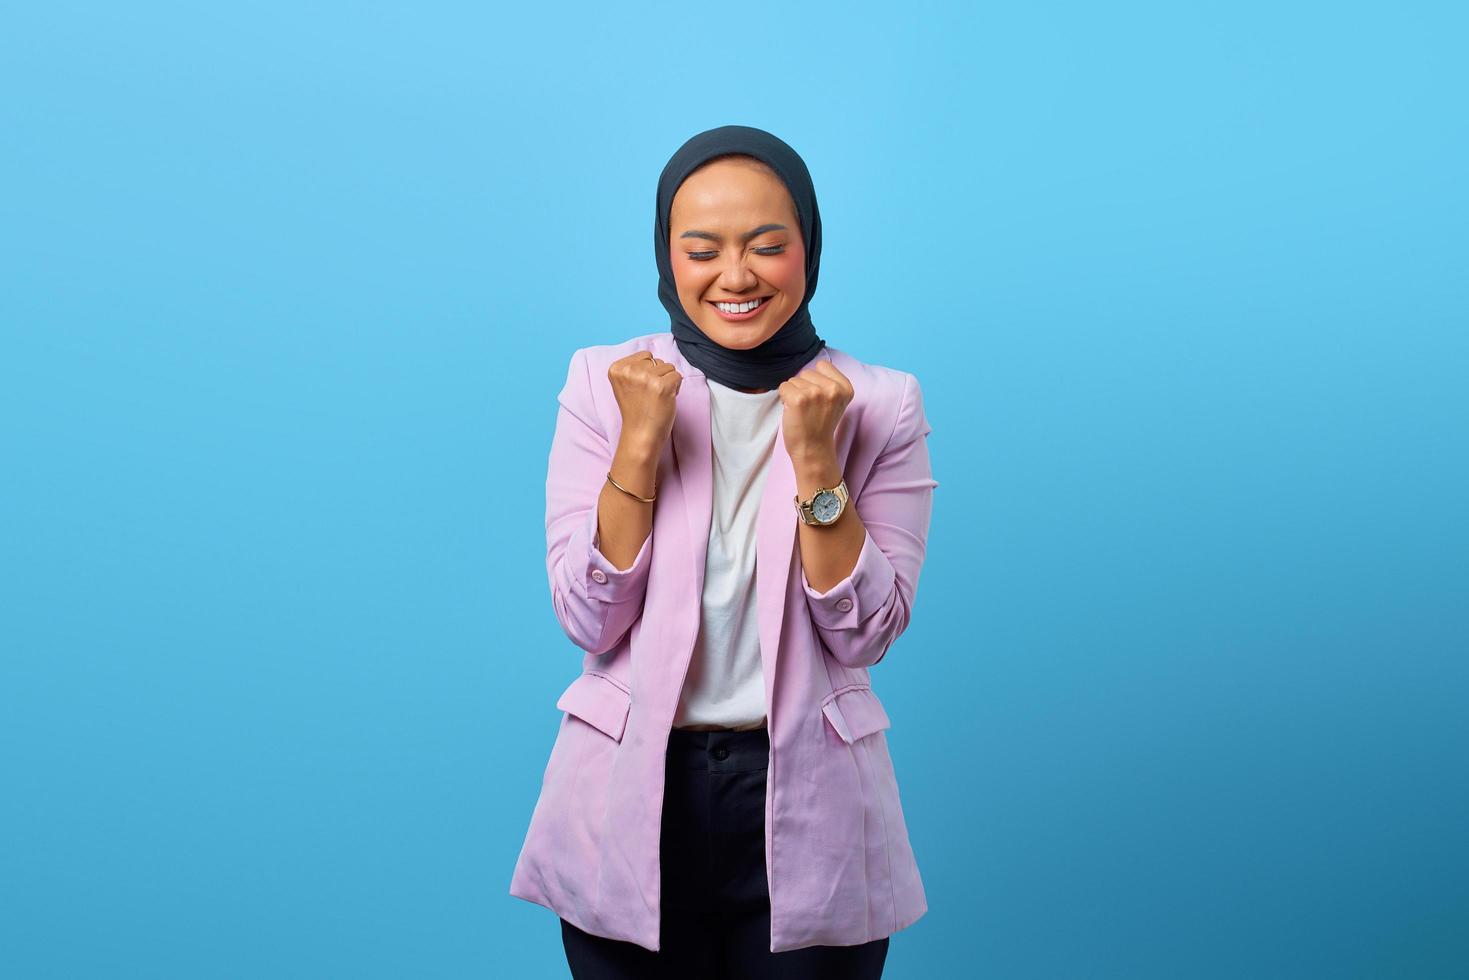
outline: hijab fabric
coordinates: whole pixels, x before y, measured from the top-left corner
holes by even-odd
[[[710,379],[730,387],[772,389],[796,374],[827,344],[816,333],[807,307],[816,289],[821,247],[821,223],[813,184],[807,166],[793,148],[769,132],[753,127],[731,125],[700,132],[682,145],[667,163],[658,182],[654,245],[659,275],[658,296],[671,318],[671,331],[683,356]],[[669,216],[674,195],[687,177],[704,162],[733,152],[756,158],[771,167],[791,192],[805,246],[805,294],[798,308],[774,335],[758,346],[749,350],[727,348],[715,342],[692,321],[679,298],[671,264]]]

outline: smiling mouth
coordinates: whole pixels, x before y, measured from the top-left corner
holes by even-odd
[[[710,301],[710,305],[726,319],[733,320],[741,320],[750,318],[762,311],[768,304],[771,298],[769,295],[754,300],[737,303],[718,301]]]

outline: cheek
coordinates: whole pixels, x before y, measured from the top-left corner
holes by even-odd
[[[692,319],[698,321],[706,312],[702,299],[709,286],[709,276],[700,274],[706,269],[704,265],[686,259],[681,262],[676,257],[672,261],[676,291],[684,311]]]
[[[708,277],[701,274],[701,268],[699,264],[687,259],[680,260],[676,257],[671,260],[676,288],[681,294],[688,293],[701,294],[705,287],[705,281]]]
[[[770,266],[768,275],[772,282],[784,292],[795,294],[799,297],[804,291],[804,253],[798,249],[789,249],[783,254],[773,258],[777,260]]]

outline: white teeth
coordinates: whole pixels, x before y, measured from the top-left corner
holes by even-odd
[[[738,314],[748,312],[759,306],[765,301],[763,299],[742,304],[720,303],[715,304],[719,309],[725,312]]]

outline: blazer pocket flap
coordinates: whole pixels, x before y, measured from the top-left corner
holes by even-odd
[[[577,677],[555,703],[557,708],[576,716],[615,740],[621,742],[630,708],[631,700],[630,692],[604,674],[587,672]]]
[[[849,744],[876,732],[890,727],[890,721],[878,697],[870,687],[863,686],[843,689],[828,695],[822,705],[823,712],[837,734]]]

